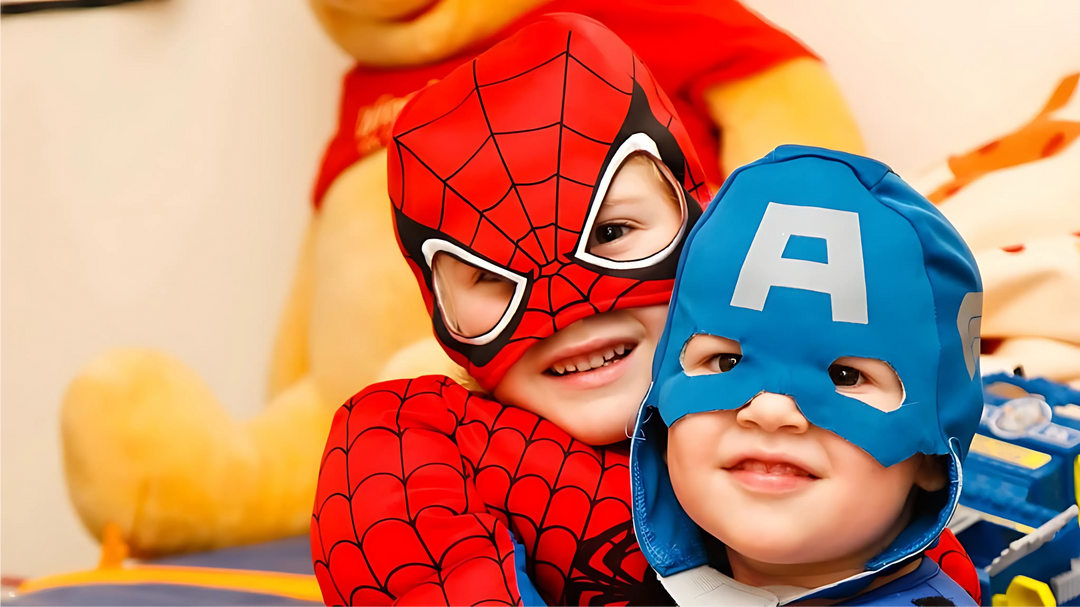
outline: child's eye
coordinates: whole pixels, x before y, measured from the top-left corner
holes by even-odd
[[[862,379],[861,371],[852,367],[836,364],[832,364],[828,370],[831,379],[836,386],[849,387],[857,385]]]
[[[475,283],[492,282],[505,282],[505,279],[501,277],[494,273],[485,271],[478,271],[476,278]]]
[[[629,227],[625,225],[612,223],[598,226],[594,233],[598,243],[603,244],[609,243],[623,237],[629,231]]]
[[[722,373],[730,371],[741,359],[741,354],[736,354],[725,353],[714,356],[709,362],[711,370],[718,373]]]

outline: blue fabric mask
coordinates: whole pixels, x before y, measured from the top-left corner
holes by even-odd
[[[739,409],[762,391],[792,396],[807,420],[857,445],[887,468],[918,453],[950,456],[952,481],[944,510],[922,523],[916,522],[869,565],[882,569],[922,549],[940,533],[955,506],[960,480],[960,465],[978,425],[983,403],[978,363],[982,286],[975,260],[960,236],[936,208],[883,164],[858,156],[810,147],[782,146],[761,160],[734,171],[688,237],[681,258],[666,327],[653,360],[653,386],[639,416],[632,465],[635,519],[643,549],[662,576],[702,562],[696,528],[673,499],[666,468],[648,439],[688,413]],[[900,408],[887,413],[837,392],[828,372],[830,364],[844,356],[879,359],[890,363],[905,387]],[[686,341],[700,332],[739,341],[743,357],[731,371],[713,375],[686,376],[680,360]]]

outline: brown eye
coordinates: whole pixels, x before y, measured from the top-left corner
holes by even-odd
[[[627,226],[618,224],[606,224],[598,227],[595,231],[595,235],[597,242],[603,244],[612,242],[626,235],[628,231]]]
[[[720,373],[728,372],[740,361],[742,356],[738,354],[723,353],[716,356],[710,362],[714,370]]]
[[[828,370],[831,379],[836,386],[840,386],[847,387],[854,386],[861,380],[861,372],[853,367],[836,364],[832,364]]]

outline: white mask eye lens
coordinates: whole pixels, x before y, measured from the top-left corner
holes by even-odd
[[[466,262],[444,251],[434,253],[431,264],[436,297],[448,329],[461,337],[476,338],[492,331],[507,313],[516,291],[516,284],[504,276]]]

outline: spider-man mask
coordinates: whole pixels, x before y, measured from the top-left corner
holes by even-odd
[[[576,14],[547,15],[418,93],[397,117],[388,151],[388,182],[399,243],[418,281],[443,349],[487,389],[492,389],[532,344],[586,316],[623,308],[668,303],[683,240],[709,198],[702,169],[672,105],[645,66],[617,36],[594,20]],[[667,244],[638,259],[614,259],[592,253],[588,242],[612,178],[629,156],[650,156],[679,201],[682,224]],[[507,282],[506,308],[481,332],[463,333],[449,317],[432,268],[435,257],[444,254]]]

